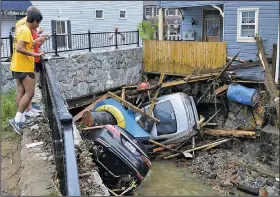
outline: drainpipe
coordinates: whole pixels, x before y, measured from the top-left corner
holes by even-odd
[[[159,40],[163,40],[163,8],[161,6],[161,0],[159,3],[160,6],[159,11],[159,21],[158,25],[159,23],[158,28],[159,36]]]
[[[280,46],[279,48],[280,42],[279,37],[280,29],[279,31],[280,27],[279,28],[280,19],[278,22],[278,34],[277,49],[276,64],[275,79],[276,84],[278,84],[279,74],[279,65],[280,67],[279,62],[279,57],[280,59],[279,54],[280,51],[279,50]]]

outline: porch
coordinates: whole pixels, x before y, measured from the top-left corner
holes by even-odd
[[[176,36],[176,41],[179,37],[179,40],[189,41],[210,42],[217,42],[224,41],[224,7],[223,2],[204,2],[198,1],[197,3],[191,2],[182,2],[175,4],[169,3],[162,1],[160,5],[162,9],[171,9],[178,8],[182,14],[182,19],[180,24],[175,24],[174,27],[177,33],[176,35],[180,34],[180,36]],[[161,32],[160,28],[165,28],[159,25],[159,32]],[[166,40],[174,40],[169,38]]]

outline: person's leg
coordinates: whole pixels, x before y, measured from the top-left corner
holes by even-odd
[[[22,81],[25,91],[25,93],[19,103],[19,107],[18,112],[24,113],[23,112],[25,111],[29,104],[34,94],[35,86],[35,74],[33,73],[28,73],[27,75]]]
[[[19,79],[16,79],[17,92],[16,99],[16,103],[18,107],[19,105],[19,103],[25,92],[24,87],[22,83]]]

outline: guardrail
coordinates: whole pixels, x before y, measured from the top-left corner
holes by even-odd
[[[50,39],[45,41],[45,43],[41,46],[41,50],[47,53],[54,53],[58,57],[58,53],[63,52],[83,50],[87,50],[91,51],[92,49],[97,48],[113,47],[117,48],[124,45],[135,45],[139,46],[140,42],[139,31],[133,31],[117,32],[119,31],[111,32],[105,32],[91,33],[90,30],[86,33],[78,34],[69,34],[59,35],[54,31],[54,35],[51,35]],[[3,58],[8,58],[12,56],[13,50],[12,45],[13,39],[12,34],[8,37],[1,38],[1,42],[4,44],[1,47],[1,52]]]
[[[73,133],[73,126],[72,115],[70,114],[57,86],[52,72],[50,68],[45,66],[42,60],[42,64],[43,69],[40,75],[41,84],[42,88],[42,94],[43,100],[45,107],[45,112],[49,122],[50,127],[52,134],[53,148],[56,168],[59,180],[60,180],[60,190],[62,195],[67,196],[79,196],[81,195],[78,175],[78,171],[75,151]]]

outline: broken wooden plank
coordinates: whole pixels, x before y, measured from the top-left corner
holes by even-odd
[[[105,128],[104,127],[103,125],[99,126],[96,126],[83,128],[82,131],[88,131],[101,128]]]
[[[226,70],[230,71],[238,69],[246,68],[255,67],[253,66],[258,66],[260,65],[260,61],[255,61],[253,62],[247,62],[240,64],[232,65]]]
[[[239,59],[241,58],[237,58],[234,60],[240,62],[245,63],[245,60]],[[228,56],[228,57],[226,58],[230,60],[234,58],[230,56]]]
[[[213,85],[221,76],[229,67],[239,54],[241,50],[239,50],[237,54],[233,57],[234,58],[229,61],[231,62],[228,62],[228,63],[216,77],[213,81],[204,92],[200,98],[198,100],[196,104],[197,106],[203,98],[209,91]]]
[[[220,136],[237,137],[243,137],[252,138],[256,138],[256,132],[254,131],[237,130],[223,130],[215,129],[212,129],[204,131],[204,135],[205,134],[213,136]]]
[[[257,35],[253,38],[255,38],[258,50],[258,53],[260,61],[264,71],[265,71],[265,85],[271,98],[271,99],[275,106],[278,118],[279,118],[280,114],[279,109],[279,91],[277,88],[277,86],[271,72],[267,59],[265,56],[265,51],[264,47],[262,43],[262,40],[260,36]]]
[[[191,152],[197,150],[203,149],[207,147],[214,147],[212,146],[218,144],[218,145],[228,141],[231,139],[224,139],[220,141],[219,141],[204,145],[194,148],[193,148],[189,150],[183,151],[184,152]],[[176,153],[178,154],[169,155],[171,156],[164,157],[164,159],[167,159],[176,157],[180,155],[180,153]]]
[[[228,85],[224,85],[215,90],[216,95],[219,95],[220,94],[228,89]]]
[[[229,61],[231,62],[228,62],[228,63],[224,68],[219,74],[216,78],[217,79],[219,79],[223,73],[227,70],[230,65],[231,67],[232,62],[236,59],[239,54],[241,50],[239,50],[237,54]]]
[[[122,99],[125,100],[125,88],[122,88]],[[122,101],[122,105],[125,105],[123,103]]]
[[[151,104],[149,108],[148,115],[152,116],[153,109],[155,105],[156,100],[158,96],[160,89],[159,87],[154,95],[153,100],[152,98]],[[162,73],[161,74],[158,84],[161,84],[163,81],[165,75],[166,74]]]
[[[152,116],[148,114],[147,114],[142,110],[130,103],[126,101],[125,101],[121,98],[113,93],[109,91],[107,94],[110,98],[111,97],[120,102],[123,102],[125,107],[127,107],[133,111],[140,114],[144,116],[146,116],[155,122],[157,123],[161,122],[156,118],[155,118]]]
[[[89,111],[91,111],[96,105],[98,103],[103,100],[104,100],[108,98],[108,95],[106,94],[102,96],[90,105],[83,110],[73,117],[73,121],[75,122],[81,118],[84,112]]]
[[[163,147],[158,147],[153,149],[153,153],[154,153],[165,150],[165,148]],[[167,145],[167,147],[172,148],[177,146],[179,144],[171,144]],[[175,150],[176,150],[176,149],[175,148]]]

